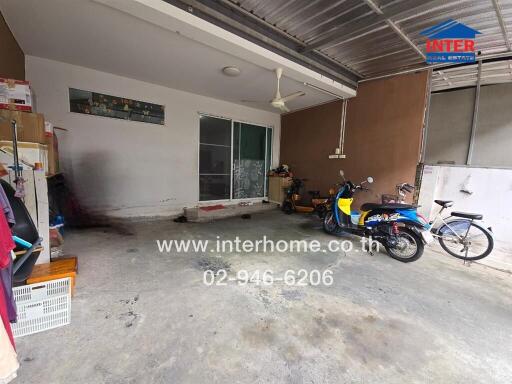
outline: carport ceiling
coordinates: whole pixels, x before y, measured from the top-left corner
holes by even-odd
[[[451,18],[471,26],[483,33],[477,37],[477,47],[482,57],[511,51],[512,15],[512,0],[271,0],[165,0],[170,3],[184,8],[200,17],[206,18],[261,44],[294,58],[329,75],[347,83],[353,83],[354,79],[365,79],[409,69],[425,67],[425,38],[419,34],[424,29]]]
[[[431,88],[433,92],[456,88],[469,87],[474,87],[477,85],[478,71],[478,64],[467,65],[449,68],[433,71]],[[496,61],[483,62],[481,70],[481,85],[485,85],[512,82],[512,60],[502,60]]]

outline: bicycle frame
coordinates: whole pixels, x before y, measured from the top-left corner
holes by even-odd
[[[453,216],[451,216],[451,215],[445,218],[443,218],[441,214],[445,208],[441,208],[441,209],[436,215],[433,220],[429,221],[428,224],[428,228],[431,233],[433,237],[438,238],[443,237],[442,235],[438,235],[435,231],[441,226],[437,226],[436,223],[440,221],[440,222],[448,227],[451,231],[458,239],[459,240],[461,240],[466,237],[469,231],[469,227],[468,226],[468,231],[464,237],[459,236],[455,230],[449,225],[450,223],[446,220]]]

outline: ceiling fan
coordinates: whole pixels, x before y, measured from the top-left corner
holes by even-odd
[[[305,96],[305,92],[301,91],[298,91],[283,97],[281,96],[280,91],[280,80],[283,72],[283,68],[276,68],[275,72],[277,79],[277,87],[275,95],[273,99],[269,102],[271,106],[278,109],[283,112],[288,112],[290,111],[287,107],[285,103],[294,99],[301,96]],[[249,100],[242,100],[245,102],[252,102]]]

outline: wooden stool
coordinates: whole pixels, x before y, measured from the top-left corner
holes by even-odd
[[[62,278],[71,277],[71,293],[74,297],[76,275],[78,267],[77,257],[68,257],[66,258],[61,258],[52,262],[35,265],[31,275],[27,280],[27,284],[39,283]]]

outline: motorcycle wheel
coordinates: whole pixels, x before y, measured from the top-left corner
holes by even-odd
[[[316,206],[315,209],[317,214],[320,219],[323,219],[326,215],[327,211],[327,207],[323,204]]]
[[[418,260],[422,255],[424,250],[424,246],[423,242],[421,238],[417,233],[410,229],[405,227],[399,227],[398,229],[399,233],[396,235],[398,238],[398,244],[394,246],[389,246],[386,242],[385,247],[390,257],[402,262],[412,262]]]
[[[281,208],[284,213],[287,214],[292,214],[294,210],[293,207],[292,203],[289,201],[284,201]]]
[[[339,228],[337,224],[335,219],[334,214],[332,211],[328,211],[324,217],[323,224],[324,231],[329,234],[338,234],[339,230]]]

